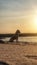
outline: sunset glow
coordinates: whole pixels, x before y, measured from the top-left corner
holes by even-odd
[[[14,33],[18,28],[21,32],[28,33],[37,33],[37,0],[15,0],[17,1],[13,0],[0,0],[0,33]]]
[[[37,15],[35,15],[34,20],[35,27],[37,28]]]
[[[36,33],[37,31],[37,15],[34,15],[33,18],[33,26]]]

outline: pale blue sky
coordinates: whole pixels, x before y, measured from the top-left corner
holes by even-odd
[[[33,33],[35,31],[34,26],[31,24],[33,24],[32,20],[33,21],[32,17],[33,18],[36,13],[37,15],[37,0],[0,0],[0,33],[13,33],[18,29],[22,32],[27,32],[25,33],[30,32],[32,32],[33,29]],[[32,28],[31,27],[32,25]],[[36,30],[36,32],[37,32],[37,31]]]

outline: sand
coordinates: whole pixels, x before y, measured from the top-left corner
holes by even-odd
[[[16,43],[18,44],[14,43],[7,43],[3,44],[0,44],[0,61],[2,61],[8,63],[10,65],[37,65],[37,45],[28,44]]]

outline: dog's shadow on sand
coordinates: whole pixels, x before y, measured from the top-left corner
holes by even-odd
[[[1,61],[0,60],[0,65],[10,65],[8,63]]]

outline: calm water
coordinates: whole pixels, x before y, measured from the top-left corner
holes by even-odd
[[[28,37],[19,37],[19,41],[30,42],[37,42],[37,36],[32,36]]]
[[[28,37],[19,37],[18,41],[27,42],[37,42],[37,36],[32,36]],[[6,39],[2,39],[5,41],[9,41],[10,38],[4,38]]]

